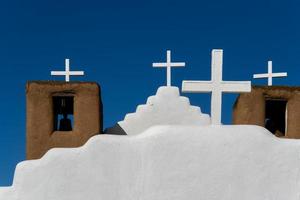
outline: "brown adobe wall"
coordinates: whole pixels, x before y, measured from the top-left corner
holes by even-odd
[[[287,127],[286,138],[295,138],[300,139],[300,87],[275,86],[252,86],[252,90],[250,93],[246,93],[240,94],[235,103],[233,110],[233,124],[250,124],[255,125],[264,126],[265,114],[265,99],[283,99],[287,100]]]
[[[27,143],[26,148],[27,152],[26,155],[27,159],[37,159],[43,156],[49,149],[57,147],[79,147],[86,143],[88,139],[97,134],[102,133],[102,107],[100,87],[97,83],[89,82],[73,82],[69,83],[63,82],[28,82],[26,86],[26,93],[27,101],[26,105],[27,111],[26,118],[27,120],[26,125]],[[54,121],[53,106],[53,102],[52,97],[55,95],[70,95],[74,96],[74,126],[72,131],[54,131],[53,125]]]

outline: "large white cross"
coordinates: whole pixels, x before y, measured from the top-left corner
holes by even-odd
[[[80,76],[84,75],[84,71],[70,71],[70,63],[69,59],[65,59],[65,71],[51,71],[51,75],[54,76],[65,76],[65,81],[68,82],[70,81],[70,76]]]
[[[226,93],[233,92],[231,93],[250,92],[251,90],[251,81],[222,81],[222,66],[223,50],[219,49],[212,50],[211,77],[211,81],[183,81],[182,86],[182,91],[184,92],[201,93],[212,92],[211,99],[211,123],[214,125],[221,125],[222,92],[228,92]]]
[[[185,67],[185,62],[171,62],[171,51],[169,50],[167,50],[167,62],[165,63],[153,63],[153,67],[166,67],[167,69],[167,86],[171,86],[171,67]]]
[[[254,73],[253,78],[268,78],[268,86],[272,86],[272,78],[275,77],[286,77],[287,75],[287,73],[286,72],[276,73],[272,73],[272,61],[268,61],[268,73],[260,74],[255,74]]]

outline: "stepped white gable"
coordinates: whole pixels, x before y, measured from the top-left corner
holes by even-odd
[[[124,131],[129,135],[135,135],[141,133],[151,127],[157,125],[210,125],[210,119],[209,115],[201,113],[200,107],[192,106],[190,104],[190,100],[186,97],[180,96],[179,89],[176,87],[160,87],[157,91],[156,95],[149,97],[146,104],[138,106],[135,113],[131,113],[126,115],[123,121],[118,122]]]

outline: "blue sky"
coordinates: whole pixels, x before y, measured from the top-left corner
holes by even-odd
[[[172,70],[173,85],[180,87],[182,80],[210,80],[210,53],[213,48],[224,48],[223,80],[252,80],[252,84],[266,84],[268,80],[253,80],[253,73],[267,72],[267,60],[273,60],[273,70],[277,72],[288,71],[288,77],[274,80],[274,85],[299,85],[300,23],[299,1],[262,0],[242,1],[233,0],[195,1],[162,0],[140,1],[90,1],[62,0],[32,1],[11,0],[0,2],[0,106],[0,185],[11,185],[16,164],[25,159],[25,83],[29,80],[61,80],[63,79],[50,77],[50,70],[62,70],[65,58],[71,58],[71,70],[85,70],[86,76],[71,80],[96,81],[101,85],[104,108],[104,126],[108,127],[123,119],[126,113],[134,111],[136,106],[145,102],[147,97],[155,93],[158,87],[165,84],[165,70],[150,67],[152,62],[165,60],[166,49],[171,49],[173,60],[186,62],[186,67]],[[200,106],[203,112],[209,113],[211,97],[207,94],[183,94],[190,98],[192,104]],[[237,95],[225,94],[223,98],[223,123],[230,124],[232,106]]]

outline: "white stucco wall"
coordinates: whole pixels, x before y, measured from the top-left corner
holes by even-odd
[[[300,190],[300,140],[294,140],[280,139],[275,137],[265,129],[255,126],[155,126],[138,135],[130,136],[98,135],[92,138],[87,144],[80,148],[66,149],[54,149],[49,152],[40,160],[22,162],[17,167],[13,187],[0,189],[0,200],[6,200],[94,200],[118,200],[122,199],[165,200],[181,200],[185,199],[194,200],[204,199],[215,200],[274,200],[299,200]]]

